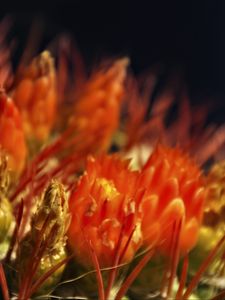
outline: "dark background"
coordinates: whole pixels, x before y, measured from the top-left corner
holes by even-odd
[[[179,71],[186,83],[191,99],[204,103],[204,99],[209,99],[217,103],[219,107],[224,106],[225,98],[225,1],[139,1],[106,1],[102,2],[94,1],[68,1],[51,1],[33,2],[32,4],[36,10],[30,10],[10,9],[2,10],[1,15],[10,12],[15,20],[15,32],[23,40],[27,33],[34,17],[38,17],[40,23],[44,24],[44,41],[49,41],[60,32],[69,32],[75,37],[78,47],[89,65],[101,57],[127,55],[131,58],[131,66],[135,73],[140,73],[157,64],[162,65],[164,74],[168,77],[175,70]],[[39,9],[41,3],[45,10]]]

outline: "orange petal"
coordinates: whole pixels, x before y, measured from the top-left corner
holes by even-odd
[[[180,245],[181,249],[181,253],[184,254],[190,251],[196,243],[198,239],[199,229],[199,224],[196,218],[195,217],[191,219],[186,223],[181,232]]]
[[[185,207],[182,199],[178,198],[175,198],[170,202],[162,214],[160,218],[160,224],[164,227],[166,227],[170,225],[176,221],[182,219],[185,215]]]

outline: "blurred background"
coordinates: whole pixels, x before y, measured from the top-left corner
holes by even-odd
[[[87,64],[91,65],[102,57],[126,55],[130,57],[132,70],[138,74],[154,66],[160,66],[164,80],[174,72],[183,78],[187,86],[191,101],[204,103],[205,99],[216,102],[218,109],[216,116],[218,121],[224,120],[225,92],[225,1],[122,1],[118,3],[110,1],[101,2],[80,0],[68,1],[41,1],[32,3],[33,10],[21,10],[19,5],[17,9],[10,7],[1,10],[1,18],[9,12],[14,21],[13,32],[21,43],[26,40],[32,21],[36,18],[43,30],[42,47],[53,39],[58,34],[63,32],[72,34]],[[45,10],[41,11],[40,6],[44,6]]]

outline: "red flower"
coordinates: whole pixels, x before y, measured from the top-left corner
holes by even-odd
[[[180,149],[166,147],[159,145],[155,150],[143,168],[141,176],[141,182],[147,189],[145,197],[142,202],[143,217],[142,228],[144,238],[147,245],[152,243],[152,229],[158,227],[158,238],[163,252],[167,252],[172,239],[175,222],[181,222],[180,239],[180,250],[182,254],[186,253],[196,244],[203,213],[203,207],[205,196],[205,191],[200,169],[190,158],[187,154],[183,153]]]

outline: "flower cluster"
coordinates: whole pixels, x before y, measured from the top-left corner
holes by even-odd
[[[172,231],[175,222],[182,222],[180,230],[180,250],[182,254],[189,252],[196,243],[202,218],[205,195],[203,180],[201,173],[197,165],[178,149],[174,149],[158,146],[140,172],[130,170],[127,161],[123,161],[116,156],[104,156],[97,159],[89,158],[85,174],[80,178],[74,191],[70,197],[70,209],[72,213],[72,220],[69,231],[70,242],[76,254],[87,265],[88,249],[87,241],[91,241],[99,260],[101,266],[112,266],[115,250],[119,252],[118,245],[120,234],[122,234],[120,246],[123,250],[130,237],[129,245],[125,251],[123,260],[130,261],[138,249],[144,244],[150,247],[159,243],[163,252],[168,252],[170,241],[168,237],[172,237]]]
[[[37,297],[57,297],[64,299],[68,296],[83,299],[115,300],[160,297],[164,299],[209,299],[217,294],[218,299],[224,299],[224,287],[219,280],[224,277],[224,206],[225,167],[223,161],[218,161],[207,174],[205,162],[217,161],[217,153],[221,155],[225,138],[224,126],[211,130],[205,125],[206,113],[200,109],[191,110],[185,90],[178,96],[172,84],[168,85],[150,106],[149,97],[154,92],[155,74],[150,74],[143,83],[131,76],[127,69],[129,61],[127,57],[103,62],[87,76],[85,70],[71,74],[75,68],[71,63],[77,63],[69,57],[79,57],[78,68],[83,64],[74,47],[66,48],[61,38],[55,46],[58,57],[53,58],[48,49],[28,61],[23,60],[13,70],[8,48],[3,36],[0,40],[0,59],[2,63],[0,75],[0,278],[1,295],[4,300],[15,299],[27,300]],[[181,97],[178,118],[167,123],[168,111],[177,96]],[[6,24],[2,22],[1,27],[4,32]]]

